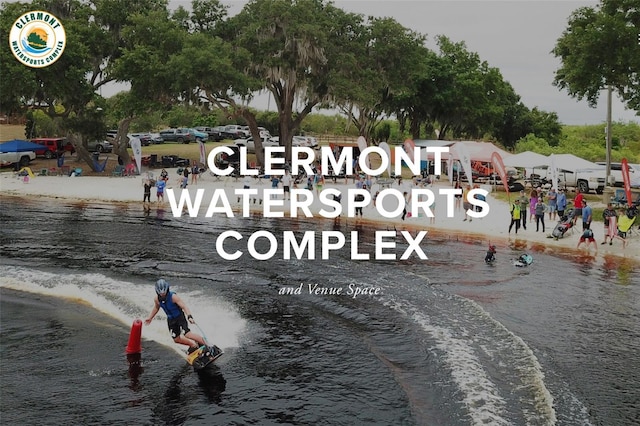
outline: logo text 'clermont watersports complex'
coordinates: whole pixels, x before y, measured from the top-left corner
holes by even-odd
[[[35,68],[40,68],[48,66],[52,64],[60,58],[66,46],[66,36],[64,28],[59,20],[55,16],[48,12],[42,11],[32,11],[24,14],[15,21],[11,29],[9,36],[9,42],[11,50],[15,57],[22,63],[27,66]]]

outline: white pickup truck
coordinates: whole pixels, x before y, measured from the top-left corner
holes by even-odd
[[[30,162],[36,158],[36,155],[34,151],[25,151],[23,152],[0,152],[0,166],[3,167],[11,165],[16,165],[19,167],[23,167],[28,166]]]
[[[598,194],[602,194],[604,190],[606,182],[606,171],[603,167],[602,169],[577,169],[573,171],[559,171],[559,185],[578,188],[583,193],[594,191]]]

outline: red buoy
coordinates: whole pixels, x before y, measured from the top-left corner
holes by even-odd
[[[142,350],[141,344],[141,340],[142,322],[140,319],[135,319],[132,325],[130,334],[128,344],[126,348],[126,354],[140,354]]]

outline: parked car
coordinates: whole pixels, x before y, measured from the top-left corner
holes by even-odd
[[[209,136],[207,132],[200,131],[194,128],[189,128],[188,130],[190,134],[194,136],[195,141],[201,142],[206,142],[209,140]]]
[[[610,175],[613,181],[613,185],[617,187],[623,187],[622,167],[622,163],[616,163],[612,162],[611,165]],[[640,187],[640,164],[628,164],[630,181],[632,187]],[[596,162],[596,164],[601,165],[606,167],[606,162]]]
[[[101,140],[103,141],[91,141],[87,143],[87,148],[89,151],[98,152],[110,153],[113,151],[113,147],[112,143],[106,140]]]
[[[164,139],[162,137],[159,133],[149,133],[149,134],[151,138],[151,142],[154,144],[162,144],[164,143]]]
[[[36,158],[36,153],[33,151],[24,151],[22,152],[0,152],[0,166],[2,167],[11,165],[15,165],[17,170],[21,167],[28,166],[30,162]]]
[[[233,135],[232,139],[246,138],[250,136],[249,132],[245,130],[245,126],[235,125],[229,125],[225,126],[225,131],[231,135]]]
[[[150,133],[144,132],[140,133],[131,133],[127,134],[127,136],[129,140],[129,146],[130,144],[130,140],[135,137],[136,138],[140,139],[142,147],[143,146],[148,146],[152,143],[152,139]]]
[[[30,141],[44,146],[42,150],[36,150],[35,152],[37,156],[43,156],[47,159],[53,158],[68,152],[72,154],[75,153],[75,147],[65,138],[35,138]]]
[[[186,128],[172,128],[159,131],[160,135],[165,142],[169,141],[181,143],[187,143],[195,141],[195,136]]]
[[[244,139],[237,139],[233,141],[236,146],[247,146],[247,153],[255,153],[255,146],[254,139],[252,137]],[[262,138],[262,144],[263,148],[269,146],[279,146],[278,142],[273,140],[270,138]]]
[[[200,126],[195,128],[197,130],[208,134],[208,140],[215,141],[221,141],[228,138],[233,138],[230,136],[227,137],[228,133],[224,131],[224,126],[210,127],[204,126]]]

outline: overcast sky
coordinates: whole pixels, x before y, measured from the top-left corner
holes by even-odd
[[[567,26],[568,18],[573,11],[583,6],[596,6],[598,1],[564,1],[560,0],[540,1],[511,0],[507,1],[467,0],[434,1],[430,0],[389,0],[383,1],[350,0],[346,1],[334,1],[335,5],[345,10],[363,14],[367,16],[392,17],[406,27],[428,36],[428,46],[435,49],[434,37],[438,35],[445,35],[455,42],[464,41],[469,51],[477,52],[482,60],[499,69],[505,79],[510,82],[527,107],[556,112],[563,124],[592,124],[603,123],[606,118],[606,92],[602,93],[597,108],[590,108],[585,101],[577,101],[551,84],[556,70],[560,62],[550,53],[558,39]],[[614,97],[612,118],[616,121],[640,121],[633,111],[625,109],[621,101]],[[237,13],[246,2],[239,0],[221,1],[230,6],[230,15]],[[189,9],[191,0],[170,0],[171,6],[181,5]],[[267,108],[268,101],[266,105],[256,107]]]

